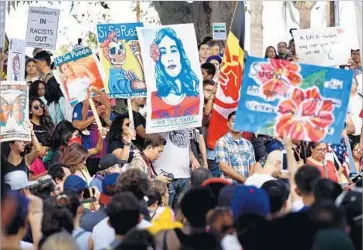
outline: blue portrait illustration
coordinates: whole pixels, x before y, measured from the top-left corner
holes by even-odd
[[[178,117],[198,114],[200,101],[199,94],[200,81],[194,71],[189,60],[181,40],[172,28],[162,28],[157,32],[150,49],[150,55],[155,63],[155,75],[157,91],[153,92],[151,96],[152,110],[152,118]]]

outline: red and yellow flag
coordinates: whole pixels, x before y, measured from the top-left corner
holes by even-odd
[[[218,139],[223,136],[228,132],[227,122],[227,118],[229,114],[237,109],[242,81],[244,64],[244,50],[245,24],[245,17],[244,2],[238,0],[235,10],[230,31],[227,39],[224,56],[222,61],[220,77],[219,76],[217,91],[208,131],[207,144],[209,148],[214,148]]]

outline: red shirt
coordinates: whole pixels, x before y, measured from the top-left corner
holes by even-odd
[[[330,179],[330,180],[338,183],[339,181],[334,164],[330,161],[326,161],[326,164],[323,166],[318,165],[308,159],[307,158],[306,164],[312,166],[316,167],[320,172],[322,178]]]

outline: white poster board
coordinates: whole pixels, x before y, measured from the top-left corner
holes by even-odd
[[[347,43],[349,38],[348,38],[344,29],[337,27],[322,27],[324,28],[312,29],[307,29],[297,30],[293,31],[294,38],[297,57],[299,58],[299,62],[304,63],[312,64],[322,66],[330,66],[345,65],[348,61],[350,57],[350,49]]]
[[[5,24],[6,6],[6,2],[0,1],[0,48],[3,48],[5,43]]]
[[[10,39],[9,48],[8,58],[7,75],[7,80],[10,81],[24,81],[25,77],[25,42],[24,40],[14,39]]]
[[[56,9],[43,8],[35,7],[30,7],[29,10],[27,31],[26,38],[26,46],[29,47],[47,49],[52,49],[52,50],[56,49],[57,37],[58,25],[60,10]]]
[[[213,39],[216,40],[226,40],[227,38],[227,36],[226,23],[212,23],[212,27]]]

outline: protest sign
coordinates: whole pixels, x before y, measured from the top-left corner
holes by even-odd
[[[238,131],[247,131],[283,137],[284,132],[293,139],[318,142],[323,141],[331,143],[339,143],[341,138],[347,111],[353,76],[353,72],[341,69],[316,66],[274,59],[270,60],[261,58],[249,57],[247,61],[241,91],[241,98],[239,102],[234,128]]]
[[[6,7],[6,1],[0,1],[0,48],[4,48],[5,42],[5,25]],[[1,78],[1,74],[0,76]]]
[[[30,7],[29,10],[27,31],[26,38],[26,46],[29,47],[39,48],[46,49],[56,49],[57,38],[58,24],[60,10],[56,9],[43,8],[35,7]]]
[[[148,65],[144,69],[145,77],[147,85],[147,114],[146,133],[164,132],[186,128],[201,127],[203,102],[202,89],[202,77],[200,67],[199,57],[195,33],[193,24],[181,24],[176,25],[142,28],[137,28],[144,65]]]
[[[225,40],[227,39],[227,35],[226,24],[224,23],[212,23],[212,29],[213,39],[216,40]]]
[[[28,98],[28,87],[25,81],[24,82],[20,82],[2,81],[0,85],[1,94],[0,99],[0,141],[11,141],[15,140],[30,141],[30,133],[28,125],[29,121]]]
[[[25,77],[25,42],[24,40],[14,39],[10,39],[9,49],[8,56],[7,77],[8,82],[9,81],[24,81]]]
[[[143,66],[140,51],[136,27],[143,27],[143,23],[124,23],[122,24],[101,24],[97,25],[97,35],[101,66],[105,74],[105,88],[108,95],[113,98],[125,98],[141,96],[146,96],[146,87],[144,80]]]
[[[73,51],[55,59],[55,63],[57,70],[53,73],[57,80],[61,85],[62,92],[71,105],[75,105],[79,102],[89,99],[92,95],[99,94],[105,91],[103,81],[103,76],[99,68],[99,63],[96,56],[94,55],[89,47],[86,47],[81,49]]]
[[[349,50],[347,44],[348,38],[345,33],[344,29],[337,27],[324,27],[317,29],[307,29],[297,30],[293,31],[294,38],[297,57],[299,58],[299,62],[313,64],[315,65],[328,66],[345,65],[350,57]]]

